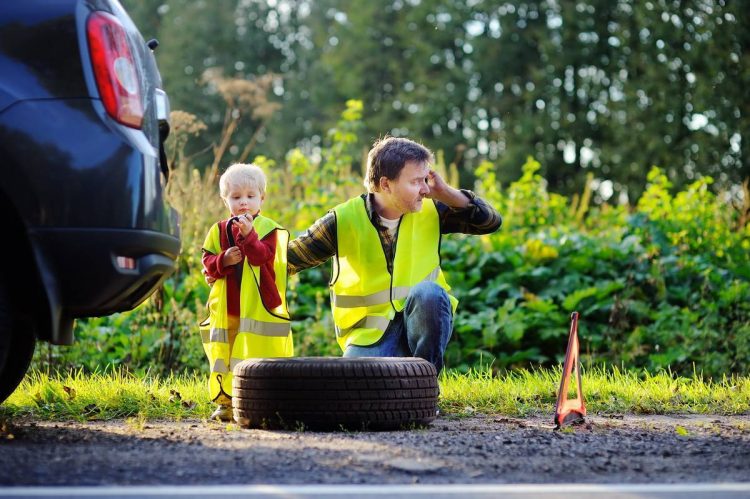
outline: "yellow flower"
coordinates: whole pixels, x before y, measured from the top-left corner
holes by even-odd
[[[556,248],[548,245],[537,239],[531,239],[525,243],[525,251],[528,258],[533,261],[540,261],[558,258],[559,254]]]

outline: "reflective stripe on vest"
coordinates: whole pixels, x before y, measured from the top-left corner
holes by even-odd
[[[343,330],[337,330],[337,335],[340,337],[346,336],[356,329],[376,329],[384,333],[390,322],[389,318],[382,316],[368,316],[351,328]]]
[[[334,277],[331,283],[331,303],[338,342],[343,350],[350,344],[365,346],[377,342],[396,313],[402,310],[406,299],[414,286],[424,281],[433,281],[448,292],[450,288],[447,284],[440,268],[439,244],[440,240],[439,216],[433,200],[425,199],[419,212],[406,214],[400,219],[394,252],[393,275],[389,273],[379,234],[368,216],[364,198],[358,196],[334,208],[337,222],[337,252],[334,261]],[[456,299],[449,295],[455,312]]]
[[[208,341],[213,342],[219,342],[228,343],[229,339],[228,330],[223,328],[211,328],[209,337]]]
[[[249,332],[260,335],[272,337],[287,336],[291,331],[291,326],[290,322],[266,322],[248,318],[242,318],[240,321],[239,332]]]
[[[212,365],[211,366],[211,372],[224,373],[230,372],[229,371],[229,370],[224,359],[218,358],[220,359],[215,359]]]
[[[236,358],[232,357],[230,360],[230,364],[228,368],[224,359],[216,359],[211,367],[211,372],[218,373],[224,373],[231,374],[236,366],[245,359]]]
[[[385,290],[368,295],[363,296],[343,295],[332,294],[332,305],[341,308],[352,308],[373,306],[388,303],[391,299],[396,300],[402,300],[406,298],[414,286],[399,286],[394,287],[390,290]],[[436,267],[433,271],[420,282],[430,281],[434,282],[437,278],[440,272],[440,267]]]
[[[272,337],[287,336],[291,330],[291,323],[280,323],[259,321],[252,319],[246,318],[240,320],[239,332],[248,332],[259,335]],[[203,343],[212,342],[219,342],[228,343],[229,333],[227,329],[221,328],[212,328],[201,331],[201,338]]]

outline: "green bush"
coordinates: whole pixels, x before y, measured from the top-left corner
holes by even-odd
[[[661,169],[654,167],[648,175],[645,193],[634,206],[591,205],[591,178],[582,194],[570,199],[548,191],[537,161],[530,157],[522,168],[521,179],[504,188],[497,183],[492,163],[482,163],[475,172],[477,192],[493,204],[504,217],[503,228],[494,234],[482,236],[448,235],[442,240],[442,265],[460,302],[445,365],[463,371],[489,366],[494,371],[559,364],[566,346],[570,313],[578,310],[582,360],[589,365],[608,364],[654,372],[665,369],[685,375],[698,371],[707,376],[750,373],[750,226],[724,197],[710,191],[711,178],[703,178],[675,194]],[[203,129],[189,114],[177,114],[173,150],[175,165],[169,193],[172,204],[181,212],[183,248],[177,272],[157,295],[130,313],[77,321],[75,346],[65,349],[40,348],[35,359],[37,369],[81,367],[93,371],[115,363],[136,371],[166,372],[206,368],[198,331],[208,290],[200,272],[200,248],[209,226],[225,215],[217,192],[218,159],[202,171],[181,153],[187,138]],[[263,211],[298,234],[337,203],[362,191],[361,174],[352,168],[362,154],[355,146],[362,113],[361,101],[349,101],[338,125],[329,133],[326,145],[313,157],[295,148],[281,164],[267,158],[255,158],[269,176],[268,198]],[[323,266],[290,278],[289,294],[297,356],[340,355],[333,333],[327,286],[331,267]],[[456,182],[455,164],[445,168],[438,153],[438,167]]]
[[[443,264],[461,302],[454,326],[455,336],[449,347],[447,364],[465,371],[481,363],[499,370],[560,362],[565,349],[569,313],[579,311],[582,358],[590,364],[611,363],[630,368],[665,369],[690,375],[695,369],[709,376],[750,371],[750,284],[748,280],[749,227],[738,225],[738,212],[707,189],[712,179],[704,178],[672,197],[666,178],[658,167],[651,170],[647,190],[635,208],[604,206],[589,210],[547,194],[544,181],[534,173],[539,165],[530,160],[524,167],[524,176],[503,194],[494,184],[479,183],[481,189],[510,215],[501,232],[479,238],[461,237],[443,241]]]

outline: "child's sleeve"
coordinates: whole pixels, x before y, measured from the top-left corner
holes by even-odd
[[[202,248],[202,263],[205,274],[215,279],[219,279],[224,277],[232,271],[232,267],[226,268],[222,265],[223,256],[225,252],[221,248],[219,229],[219,223],[213,225],[207,235]]]
[[[243,239],[241,235],[238,239],[238,245],[247,259],[249,264],[256,266],[260,266],[265,263],[272,262],[275,256],[276,246],[276,230],[272,231],[261,240],[257,233],[254,229]]]
[[[215,255],[203,249],[202,264],[203,264],[204,274],[209,276],[215,279],[219,279],[224,277],[232,271],[232,267],[225,268],[222,264],[222,260],[224,255],[224,251],[217,255]]]

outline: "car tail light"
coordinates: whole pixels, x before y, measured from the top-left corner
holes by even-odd
[[[116,17],[106,12],[94,12],[89,17],[87,23],[87,33],[91,58],[98,90],[107,113],[119,123],[134,128],[141,128],[143,119],[143,106],[136,62],[130,47],[125,29]]]

